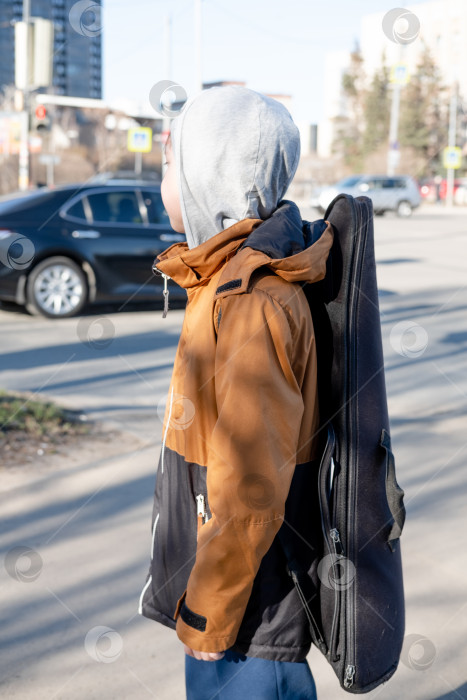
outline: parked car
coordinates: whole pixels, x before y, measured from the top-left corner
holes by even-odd
[[[338,194],[343,193],[349,194],[355,197],[363,195],[368,196],[372,201],[375,214],[383,214],[387,211],[395,211],[400,217],[409,217],[414,209],[420,205],[421,199],[419,188],[416,182],[411,176],[401,175],[390,177],[382,175],[355,175],[344,178],[331,187],[326,187],[312,197],[310,205],[317,206],[321,211],[325,211],[330,203]]]
[[[119,170],[117,171],[107,171],[99,173],[91,177],[88,181],[88,183],[97,184],[111,184],[118,181],[119,184],[127,184],[128,182],[131,184],[136,181],[149,183],[154,185],[161,184],[161,178],[158,172],[154,171],[154,170],[137,173],[133,170]]]
[[[444,201],[447,197],[447,179],[443,178],[440,183],[439,190],[440,199]],[[463,183],[462,179],[455,178],[453,181],[453,194],[455,198],[455,196],[459,187],[461,187]]]
[[[447,178],[440,178],[437,180],[434,178],[427,178],[422,180],[420,189],[423,200],[428,202],[445,201],[447,197]],[[454,202],[457,204],[466,204],[467,202],[466,194],[467,184],[467,178],[455,178],[453,181],[453,190]]]
[[[162,299],[162,277],[151,272],[154,258],[173,243],[186,240],[184,235],[172,230],[161,199],[160,186],[141,182],[119,184],[77,184],[54,189],[42,188],[34,192],[0,198],[0,299],[23,305],[32,313],[52,318],[62,318],[77,315],[87,303]],[[186,300],[186,291],[169,281],[170,299]]]
[[[459,178],[458,185],[454,192],[454,203],[460,205],[467,205],[467,178]]]
[[[419,182],[420,189],[420,193],[423,201],[433,203],[438,200],[439,188],[439,184],[432,178],[424,178]]]

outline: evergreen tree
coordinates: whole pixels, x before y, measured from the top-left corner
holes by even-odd
[[[346,105],[346,113],[334,119],[335,129],[335,136],[333,144],[333,152],[339,154],[347,165],[355,172],[361,171],[363,164],[364,105],[366,92],[364,87],[365,79],[363,68],[363,59],[358,43],[351,53],[348,71],[342,75],[342,90]]]
[[[401,146],[409,147],[417,158],[419,165],[419,176],[432,174],[442,169],[442,150],[447,145],[448,123],[448,116],[447,91],[441,80],[440,72],[433,59],[429,48],[424,44],[422,53],[415,74],[410,77],[410,81],[401,92],[401,100],[399,130],[399,139]]]
[[[350,55],[349,67],[342,79],[342,95],[345,101],[345,113],[334,119],[334,134],[333,151],[352,172],[359,173],[365,170],[382,171],[386,168],[392,94],[388,69],[383,52],[381,67],[374,73],[371,83],[367,84],[363,69],[363,58],[357,45]],[[440,72],[427,46],[424,43],[416,71],[401,91],[398,137],[402,158],[401,167],[417,177],[444,172],[442,164],[442,152],[447,143],[449,115],[449,94],[442,82]],[[461,120],[457,119],[459,129]]]
[[[365,156],[370,155],[382,148],[387,147],[388,141],[390,114],[389,69],[385,64],[385,55],[383,54],[381,68],[375,72],[369,89],[367,93],[364,105],[364,119],[365,127],[363,139],[363,151]]]

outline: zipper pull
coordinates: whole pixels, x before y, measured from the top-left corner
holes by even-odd
[[[200,494],[196,496],[197,506],[197,533],[203,524],[203,520],[206,514],[205,510],[205,506],[204,495]]]
[[[164,319],[167,315],[168,309],[169,308],[168,303],[169,294],[168,285],[168,279],[172,279],[167,275],[161,272],[163,279],[164,277],[164,286],[163,290],[164,300],[164,308],[162,316]]]
[[[356,672],[355,666],[349,664],[346,668],[344,680],[344,687],[348,688],[352,686],[354,681],[355,672]]]
[[[330,534],[332,541],[333,539],[335,550],[336,550],[336,554],[340,556],[343,556],[344,550],[341,539],[340,538],[340,534],[337,528],[333,528],[330,530]]]
[[[167,315],[168,309],[168,298],[169,294],[168,285],[168,280],[171,278],[156,267],[156,264],[153,264],[152,268],[153,274],[157,275],[161,275],[164,279],[164,286],[163,290],[164,302],[164,307],[162,316],[164,319]]]

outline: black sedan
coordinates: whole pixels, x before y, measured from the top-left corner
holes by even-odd
[[[0,199],[0,300],[11,301],[26,307],[30,313],[56,318],[70,317],[79,313],[87,303],[162,299],[163,278],[151,271],[155,256],[177,241],[185,241],[185,236],[172,230],[161,199],[160,186],[142,182],[116,182],[112,184],[91,184],[71,185],[53,189],[45,188]],[[170,299],[186,300],[186,291],[169,281]]]

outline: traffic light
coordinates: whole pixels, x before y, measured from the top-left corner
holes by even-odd
[[[51,121],[50,116],[46,107],[42,104],[38,104],[34,109],[32,116],[31,123],[31,130],[39,131],[50,130],[51,126]]]

